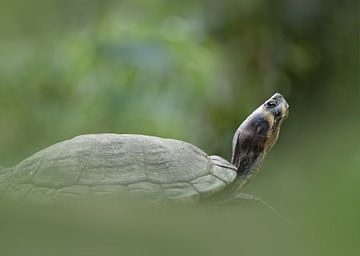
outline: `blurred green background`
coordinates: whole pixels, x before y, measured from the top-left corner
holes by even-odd
[[[304,242],[300,247],[309,255],[354,255],[359,251],[360,209],[360,155],[359,132],[360,128],[359,37],[359,1],[305,0],[252,0],[194,1],[134,0],[130,1],[94,0],[31,0],[2,0],[0,4],[0,166],[11,166],[44,147],[80,134],[109,132],[120,133],[140,133],[180,139],[196,145],[208,153],[230,158],[232,135],[244,118],[274,92],[283,93],[290,105],[290,115],[283,128],[278,144],[266,159],[261,174],[243,190],[261,197],[272,204],[280,213],[316,235],[323,245],[311,252]],[[218,233],[229,235],[228,254],[234,256],[243,245],[234,243],[233,235],[239,235],[239,241],[252,232],[251,228],[239,234],[225,224]],[[290,255],[272,249],[267,250],[267,255]],[[204,236],[198,240],[192,237],[194,243],[207,245]],[[285,233],[274,232],[273,236],[286,237]],[[257,244],[263,244],[266,239],[263,234]],[[294,248],[284,241],[289,251]],[[215,220],[208,216],[209,224]]]

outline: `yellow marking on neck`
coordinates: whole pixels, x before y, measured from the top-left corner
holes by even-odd
[[[284,115],[285,115],[285,114],[287,110],[284,103],[283,105],[282,103],[282,113],[280,114]]]
[[[273,126],[274,122],[274,117],[272,113],[271,112],[267,112],[265,115],[265,118],[268,122],[271,128]]]
[[[276,141],[278,136],[278,131],[279,130],[275,131],[272,129],[275,121],[275,119],[272,113],[271,112],[267,112],[265,115],[266,120],[269,122],[270,128],[268,131],[267,139],[264,146],[265,151],[264,152],[266,153],[271,149],[273,145]]]

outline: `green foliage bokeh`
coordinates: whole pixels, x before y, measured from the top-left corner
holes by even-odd
[[[323,0],[290,1],[286,0],[266,1],[262,0],[190,1],[139,0],[133,1],[104,1],[5,0],[0,2],[0,165],[11,166],[44,147],[80,134],[109,132],[120,133],[140,133],[180,139],[196,145],[209,154],[218,154],[230,159],[232,135],[243,119],[256,107],[275,92],[283,93],[290,105],[290,117],[285,123],[278,143],[268,157],[259,176],[244,190],[265,198],[284,214],[296,220],[300,226],[313,230],[324,244],[321,250],[325,255],[355,255],[358,236],[359,215],[360,147],[357,140],[360,127],[358,100],[360,96],[359,73],[359,7],[357,1],[344,2]]]

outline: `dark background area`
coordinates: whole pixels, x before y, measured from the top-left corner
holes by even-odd
[[[196,145],[209,154],[217,154],[229,159],[231,154],[231,140],[234,132],[248,114],[275,92],[282,93],[290,104],[290,117],[284,124],[279,141],[266,160],[260,175],[245,188],[245,192],[253,193],[265,199],[284,215],[317,234],[325,244],[324,255],[354,255],[358,251],[360,162],[359,130],[360,124],[358,103],[360,95],[359,70],[359,1],[306,0],[176,1],[151,0],[123,1],[101,1],[5,0],[0,3],[0,163],[4,166],[12,166],[38,150],[52,144],[81,134],[110,132],[117,133],[140,133],[180,139]]]

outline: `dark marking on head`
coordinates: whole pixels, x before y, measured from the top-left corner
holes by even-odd
[[[249,137],[243,140],[243,141],[238,143],[238,144],[241,148],[241,150],[246,151],[250,148],[252,143],[252,139]]]
[[[242,159],[238,167],[238,169],[244,170],[245,171],[241,174],[247,174],[246,171],[247,170],[249,169],[251,161],[249,158],[245,158],[243,159]]]
[[[268,132],[269,128],[270,127],[269,122],[264,120],[265,121],[261,121],[258,125],[256,130],[258,134],[262,136],[266,136]]]

